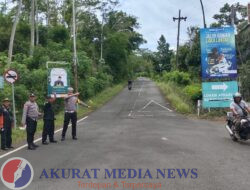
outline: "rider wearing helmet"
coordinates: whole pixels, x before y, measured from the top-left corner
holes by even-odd
[[[247,117],[248,113],[250,113],[250,108],[244,100],[242,100],[242,96],[238,91],[233,97],[234,101],[231,103],[230,108],[233,113],[235,120],[234,118],[235,129],[236,135],[239,136],[239,132],[241,125],[241,121],[242,117]]]

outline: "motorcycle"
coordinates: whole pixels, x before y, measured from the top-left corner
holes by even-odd
[[[234,122],[234,117],[232,112],[228,112],[227,115],[227,120],[226,118],[227,123],[226,126],[225,126],[230,135],[230,136],[233,141],[237,141],[240,140],[245,141],[250,139],[250,118],[248,117],[241,117],[241,125],[239,133],[240,139],[237,138],[235,134],[235,126],[233,120]]]
[[[128,90],[132,90],[132,81],[129,81],[128,84]]]

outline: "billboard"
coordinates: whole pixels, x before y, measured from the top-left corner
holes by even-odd
[[[238,93],[238,85],[237,81],[231,81],[229,82],[206,82],[202,83],[203,104],[203,107],[206,108],[223,108],[230,107],[230,104],[233,100],[233,96],[237,91]]]
[[[69,79],[67,70],[62,68],[51,68],[53,69],[49,69],[48,84],[48,95],[50,95],[56,93],[57,95],[57,97],[61,97],[66,96],[69,85]]]
[[[232,78],[236,78],[237,76],[236,52],[235,47],[235,40],[234,27],[226,27],[222,28],[218,28],[200,29],[201,52],[202,72],[202,78],[204,79],[219,78],[223,78],[227,77]]]

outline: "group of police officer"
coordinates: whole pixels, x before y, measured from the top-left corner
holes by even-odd
[[[54,138],[55,120],[55,115],[53,107],[53,103],[55,102],[56,98],[56,94],[46,97],[46,102],[43,109],[43,114],[39,112],[39,108],[36,102],[36,97],[34,93],[29,94],[29,99],[24,105],[22,119],[21,123],[24,128],[26,125],[27,138],[28,150],[34,150],[39,146],[34,143],[34,138],[37,127],[37,122],[39,118],[43,115],[43,119],[44,123],[42,135],[42,145],[48,145],[47,138],[49,135],[49,143],[58,143]],[[62,134],[61,141],[65,141],[65,137],[70,120],[72,124],[72,139],[77,140],[76,132],[77,120],[77,102],[84,106],[89,107],[89,106],[78,99],[79,93],[74,93],[74,88],[68,88],[68,93],[66,97],[64,97],[65,108],[64,122]],[[0,115],[1,149],[4,150],[13,149],[12,140],[11,136],[13,124],[13,115],[10,109],[10,101],[7,97],[6,99],[4,99],[0,108]]]

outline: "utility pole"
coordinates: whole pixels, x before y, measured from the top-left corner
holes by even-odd
[[[72,4],[72,9],[73,25],[73,48],[74,54],[73,54],[74,70],[74,75],[75,89],[77,93],[78,91],[78,79],[77,74],[78,76],[77,71],[77,57],[76,42],[76,24],[75,9],[75,0],[71,0],[73,1]]]
[[[104,12],[102,15],[102,20],[101,33],[101,53],[100,60],[102,63],[103,57],[103,39],[104,25]]]
[[[201,5],[202,9],[203,17],[204,28],[207,28],[206,24],[205,13],[203,4],[202,0],[200,0]]]
[[[107,4],[104,3],[101,8],[102,16],[101,31],[101,40],[100,38],[101,45],[101,49],[100,56],[99,65],[101,69],[102,67],[105,63],[105,60],[103,58],[103,50],[104,34],[104,20],[106,15],[106,11],[105,6]]]
[[[174,23],[177,19],[178,21],[178,28],[177,41],[177,45],[176,60],[176,68],[178,68],[178,60],[179,48],[179,44],[180,30],[180,26],[181,20],[182,20],[186,21],[187,17],[181,17],[181,10],[179,10],[179,17],[178,18],[174,17],[173,18]]]

